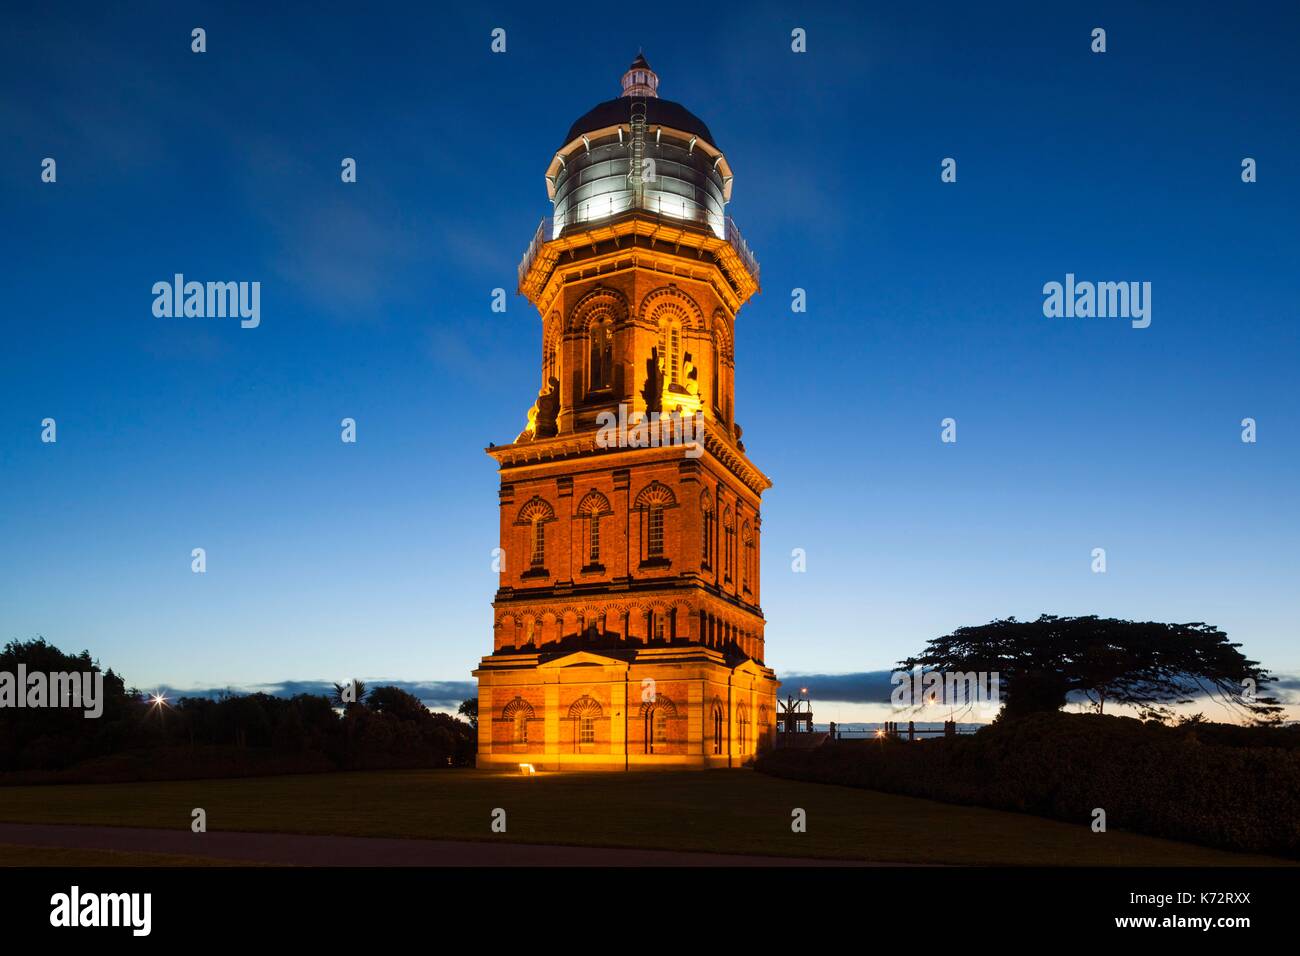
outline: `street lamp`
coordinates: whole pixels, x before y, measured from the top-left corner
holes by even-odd
[[[151,695],[150,709],[155,711],[159,714],[160,727],[165,724],[164,710],[168,705],[168,698],[161,691]]]

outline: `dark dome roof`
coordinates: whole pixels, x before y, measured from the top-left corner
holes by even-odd
[[[651,126],[661,125],[699,136],[712,145],[718,146],[705,123],[680,104],[655,97],[648,97],[646,101],[647,124]],[[611,126],[628,123],[630,118],[631,102],[627,97],[620,97],[599,104],[585,114],[572,125],[561,148],[585,133]]]

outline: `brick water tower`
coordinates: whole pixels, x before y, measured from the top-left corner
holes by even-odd
[[[622,96],[599,104],[572,125],[545,172],[554,215],[541,223],[519,266],[519,289],[542,315],[539,387],[524,430],[511,443],[486,450],[500,464],[500,578],[494,604],[494,647],[474,672],[479,684],[479,768],[624,769],[740,766],[774,741],[777,680],[764,661],[764,620],[760,603],[761,495],[771,482],[748,458],[734,414],[734,348],[737,311],[759,288],[759,267],[725,210],[733,189],[732,168],[706,125],[683,106],[658,97],[659,79],[640,54],[622,78]]]

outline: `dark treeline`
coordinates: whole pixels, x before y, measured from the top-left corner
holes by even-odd
[[[183,698],[159,702],[127,685],[112,670],[103,671],[103,715],[92,719],[69,707],[0,708],[0,781],[13,783],[45,781],[98,781],[361,769],[473,766],[477,735],[473,724],[446,714],[431,713],[416,697],[396,687],[357,688],[356,702],[344,703],[340,697],[301,694],[287,699],[260,694]],[[0,651],[0,672],[16,673],[20,662],[30,672],[85,672],[100,669],[87,652],[71,656],[39,639],[27,642],[12,641]]]

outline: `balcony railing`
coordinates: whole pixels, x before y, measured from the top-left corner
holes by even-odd
[[[692,213],[685,215],[671,215],[650,209],[637,209],[638,216],[674,227],[689,225],[701,227],[725,240],[734,250],[757,284],[760,280],[760,267],[758,262],[733,219],[726,216],[711,216],[701,213]],[[587,227],[616,220],[629,213],[630,209],[599,217],[573,216],[558,219],[549,216],[542,219],[518,266],[518,279],[520,287],[545,243],[561,236],[571,226]]]
[[[518,267],[518,288],[522,289],[525,277],[528,273],[540,249],[552,237],[551,226],[552,221],[550,216],[542,219],[533,237],[528,246]]]
[[[755,282],[760,284],[760,268],[759,264],[740,231],[731,217],[725,217],[724,221],[725,229],[725,239],[734,249],[752,276]]]

